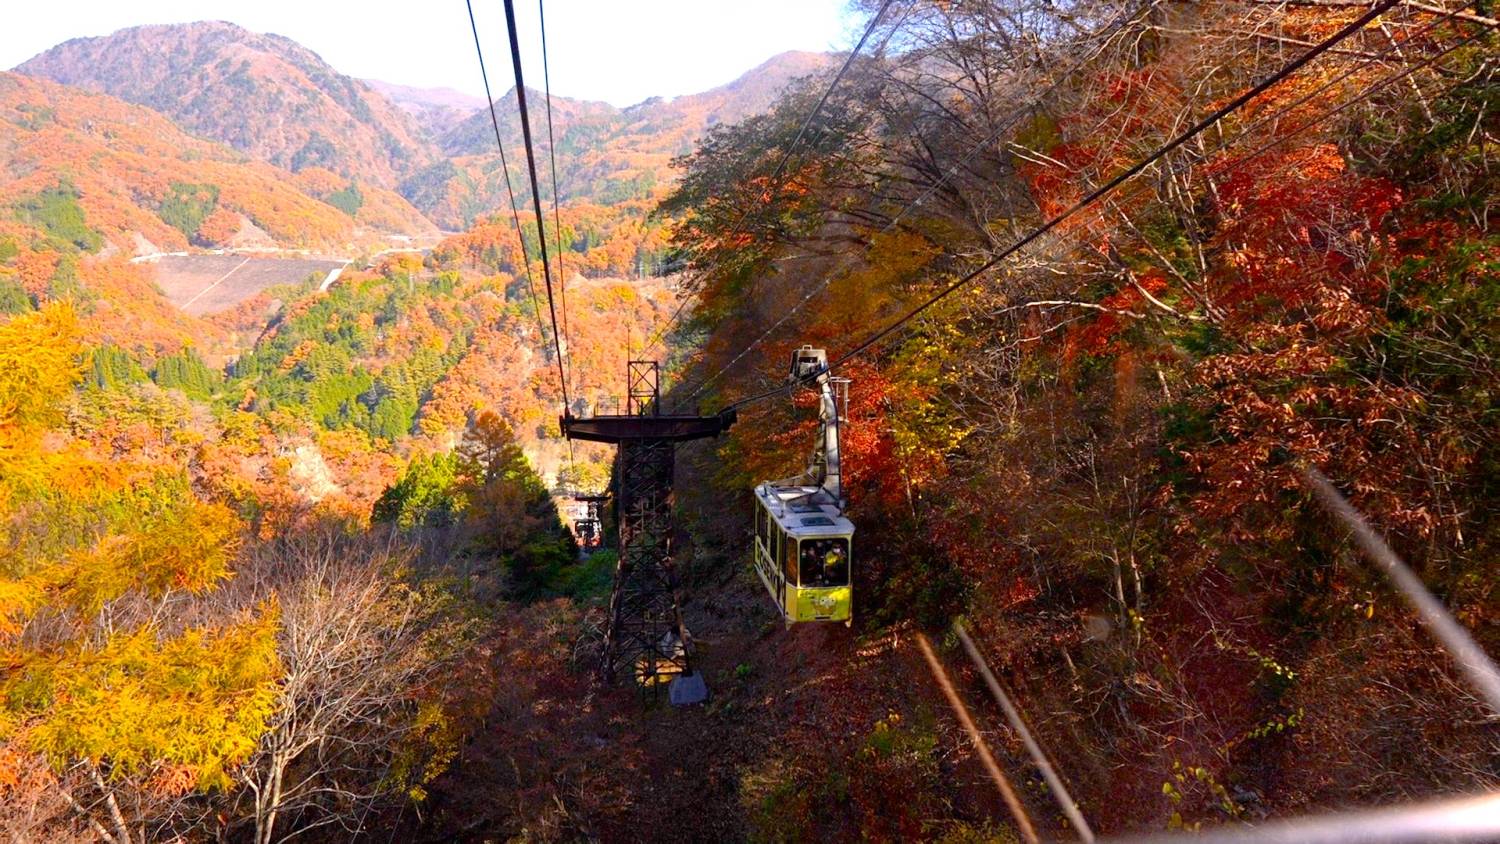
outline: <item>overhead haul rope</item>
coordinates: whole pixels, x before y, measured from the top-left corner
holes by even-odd
[[[779,180],[790,158],[834,90],[846,74],[894,0],[884,0],[868,24],[843,64],[825,89],[812,110],[805,117],[791,143],[785,148],[769,181],[772,194],[780,190]],[[675,327],[690,299],[684,297],[666,324],[653,335],[643,347],[643,354],[653,348]],[[742,234],[742,227],[750,215],[752,209],[746,208],[731,228],[731,234]]]
[[[561,239],[560,204],[550,90],[550,80],[545,19],[545,0],[538,0],[539,23],[544,75],[544,90],[549,148],[549,157],[553,195],[554,235],[557,249],[558,277],[563,333],[568,342],[568,371],[572,375],[572,349],[566,295],[566,276],[563,257],[564,249]]]
[[[539,303],[530,266],[518,213],[507,161],[496,114],[472,7],[472,0],[466,0],[470,23],[480,67],[490,116],[504,176],[510,210],[522,255],[522,263],[534,313],[543,342],[546,340],[546,330],[541,318]]]
[[[545,235],[544,214],[539,192],[534,150],[527,107],[523,72],[515,16],[513,0],[504,0],[512,62],[516,85],[518,104],[534,208],[538,226],[539,246],[543,269],[546,293],[553,332],[554,345],[557,355],[557,366],[564,407],[568,409],[570,405],[563,353],[562,339],[558,329],[557,309],[554,303],[552,288],[552,278]]]
[[[947,286],[887,326],[878,330],[828,364],[827,370],[831,370],[865,353],[903,326],[1079,213],[1089,208],[1150,166],[1278,84],[1315,59],[1359,31],[1403,0],[1382,0],[1362,15],[1239,95],[1091,192],[1068,208],[1020,238],[975,269]],[[785,393],[815,376],[808,376],[726,405],[723,411],[735,410]]]
[[[905,204],[875,236],[886,234],[897,226],[908,212],[921,205],[941,188],[984,147],[1020,122],[1023,117],[1037,109],[1047,98],[1098,53],[1088,53],[1081,56],[1053,80],[1044,90],[1022,106],[1011,111],[993,130],[970,147],[959,159],[944,170],[940,177],[915,198]],[[691,387],[686,399],[690,400],[723,375],[765,340],[820,292],[828,287],[854,260],[852,253],[845,256],[837,267],[827,272],[820,283],[811,286],[808,292],[754,340],[714,373]],[[1158,5],[1159,0],[1150,0],[1142,5],[1124,13],[1090,39],[1108,41],[1128,23]]]
[[[560,297],[562,314],[562,327],[567,343],[568,354],[566,368],[569,375],[573,375],[573,348],[569,324],[566,294],[566,276],[563,257],[564,249],[561,239],[560,207],[550,91],[550,81],[545,20],[545,0],[538,0],[539,23],[544,73],[544,94],[545,98],[551,179],[553,193],[554,235],[556,239]],[[569,437],[565,437],[568,449],[568,464],[572,480],[577,480],[573,440]],[[565,415],[571,415],[571,408],[565,405]],[[545,241],[545,233],[539,230],[539,238]],[[574,386],[578,386],[575,375]]]

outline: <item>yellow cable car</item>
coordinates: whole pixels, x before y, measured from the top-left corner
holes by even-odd
[[[852,624],[852,585],[850,579],[850,559],[854,526],[834,505],[806,501],[804,488],[775,486],[768,483],[756,488],[755,569],[788,624],[815,621],[842,621]]]
[[[839,621],[852,625],[852,592],[851,567],[854,524],[844,516],[839,455],[839,427],[847,380],[830,378],[825,351],[804,346],[793,352],[790,373],[792,380],[812,386],[821,393],[820,436],[807,471],[797,478],[763,483],[756,487],[756,528],[753,554],[755,569],[788,626],[798,622]]]

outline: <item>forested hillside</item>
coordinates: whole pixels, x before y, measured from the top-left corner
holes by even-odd
[[[1367,516],[1492,654],[1500,653],[1497,629],[1496,272],[1495,21],[1405,3],[1015,255],[1010,245],[1364,11],[1359,5],[902,3],[887,55],[860,63],[831,100],[815,143],[793,150],[783,176],[774,171],[811,106],[808,94],[785,99],[770,113],[709,133],[662,210],[685,216],[672,242],[689,257],[697,305],[682,335],[702,342],[681,368],[679,397],[718,406],[777,386],[789,348],[809,342],[839,357],[954,283],[987,269],[840,367],[853,382],[842,459],[861,541],[854,588],[865,633],[965,616],[1099,831],[1189,827],[1495,787],[1498,745],[1481,700],[1308,492],[1299,467],[1318,466]],[[856,784],[870,746],[840,738],[771,753],[784,767],[778,793],[843,797],[767,802],[761,830],[818,829],[812,839],[925,828],[949,789],[934,782],[892,801],[887,782]],[[812,424],[808,403],[783,395],[742,407],[729,444],[701,454],[692,474],[718,482],[695,503],[700,546],[738,558],[751,518],[722,519],[722,499],[800,466]]]
[[[136,254],[164,249],[234,246],[257,235],[275,246],[354,250],[379,241],[382,234],[417,235],[434,231],[423,215],[391,191],[357,183],[316,167],[294,175],[265,162],[250,160],[216,143],[192,138],[156,112],[105,96],[16,74],[0,74],[0,171],[5,177],[0,199],[21,221],[34,224],[87,252]]]
[[[597,601],[609,558],[580,562],[548,491],[555,483],[603,484],[609,458],[601,448],[564,450],[557,439],[554,364],[527,277],[540,269],[512,230],[464,233],[431,249],[357,260],[325,291],[317,278],[263,290],[231,310],[194,318],[175,308],[154,284],[154,265],[128,261],[137,252],[234,247],[367,255],[392,241],[434,234],[427,220],[393,191],[316,166],[289,171],[184,133],[159,113],[106,96],[16,74],[0,74],[0,371],[0,805],[0,827],[21,840],[151,841],[181,835],[271,841],[311,830],[348,828],[357,815],[399,814],[423,800],[425,784],[451,765],[458,742],[477,728],[484,687],[451,683],[456,667],[474,663],[524,603],[561,596]],[[573,358],[594,373],[623,370],[625,348],[657,328],[675,302],[666,282],[596,278],[573,286]],[[636,241],[621,249],[572,209],[581,231],[559,258],[597,276],[636,265]],[[579,383],[591,395],[604,387],[598,374]]]
[[[420,804],[426,783],[451,765],[458,742],[478,728],[486,687],[454,681],[529,602],[560,596],[596,601],[607,582],[608,556],[580,562],[548,491],[557,482],[603,484],[608,456],[598,448],[564,452],[557,442],[554,366],[513,236],[478,263],[457,244],[386,258],[320,293],[314,284],[271,291],[241,310],[274,314],[253,347],[218,367],[230,314],[198,321],[173,310],[135,265],[89,252],[102,239],[74,195],[48,195],[43,213],[19,218],[0,246],[0,567],[0,827],[26,840],[159,840],[177,835],[269,839]],[[663,321],[674,300],[664,285],[591,280],[572,289],[573,360],[596,373],[623,369],[627,336],[643,337]]]

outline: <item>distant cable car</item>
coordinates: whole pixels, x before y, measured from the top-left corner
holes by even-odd
[[[839,426],[847,399],[847,380],[830,377],[825,350],[804,346],[793,352],[789,376],[793,381],[807,381],[820,392],[820,435],[807,470],[800,477],[763,483],[755,488],[756,512],[754,567],[788,626],[798,622],[839,621],[852,625],[851,555],[854,526],[845,516],[840,473]]]
[[[603,547],[603,539],[602,520],[600,510],[601,505],[608,500],[608,495],[585,495],[576,493],[569,496],[573,501],[582,505],[583,509],[572,521],[574,535],[581,552],[588,554]]]
[[[586,553],[599,547],[601,536],[598,520],[586,517],[573,520],[574,533],[578,546]]]

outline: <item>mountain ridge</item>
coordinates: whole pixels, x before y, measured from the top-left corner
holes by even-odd
[[[335,176],[349,184],[393,189],[437,226],[450,231],[463,230],[509,203],[490,119],[484,100],[452,89],[418,87],[346,76],[325,62],[316,52],[283,35],[255,32],[224,20],[132,27],[104,36],[70,39],[34,56],[16,67],[17,73],[120,99],[161,113],[186,133],[223,143],[243,154],[325,185],[322,197],[337,190]],[[550,98],[550,133],[546,97],[538,90],[527,98],[540,153],[552,157],[548,137],[556,137],[557,190],[563,200],[617,209],[654,202],[675,179],[671,164],[713,126],[737,122],[764,109],[793,81],[831,68],[835,54],[788,51],[771,57],[727,83],[696,93],[646,99],[626,107],[557,95]],[[494,102],[504,146],[517,152],[522,144],[514,86]],[[521,178],[523,162],[512,155],[511,183]],[[552,199],[551,178],[540,188],[545,200]]]
[[[392,187],[402,175],[434,158],[434,152],[409,116],[368,85],[338,72],[310,49],[285,36],[254,32],[226,21],[136,26],[104,36],[70,39],[17,65],[16,72],[116,97],[161,112],[189,132],[223,142],[240,151],[293,172],[318,166],[383,187]]]
[[[712,125],[737,122],[767,107],[788,83],[831,66],[835,54],[801,51],[785,51],[771,57],[727,83],[697,92],[669,97],[653,96],[622,108],[605,102],[552,94],[551,101],[555,119],[583,109],[590,113],[634,121],[676,117],[686,122],[701,120],[703,130]],[[463,129],[457,127],[440,141],[443,151],[452,156],[488,153],[493,146],[493,136],[488,114],[478,110],[463,121]],[[513,85],[494,100],[503,138],[510,140],[512,133],[519,141],[519,119],[516,106],[516,90]],[[528,87],[530,102],[534,107],[544,100],[544,92]],[[483,109],[483,99],[478,97],[479,109]]]
[[[474,113],[485,107],[485,99],[448,87],[425,87],[404,85],[370,78],[360,80],[410,116],[425,133],[429,140],[435,140]]]
[[[623,108],[606,103],[552,95],[553,135],[557,141],[558,190],[564,202],[584,200],[604,205],[653,200],[676,178],[670,165],[674,158],[690,151],[698,139],[713,126],[738,122],[769,107],[788,84],[833,67],[836,54],[788,51],[770,58],[730,82],[704,91],[669,98],[653,97]],[[398,186],[399,192],[446,229],[467,227],[486,209],[502,207],[506,201],[490,115],[482,109],[460,122],[437,141],[445,157],[412,174]],[[514,86],[494,100],[501,136],[507,150],[519,150],[522,141]],[[547,125],[545,95],[528,87],[528,103],[534,134]],[[520,176],[521,162],[511,157],[512,181]],[[540,186],[545,200],[551,197],[551,183]],[[546,153],[546,136],[543,131],[538,152]]]

